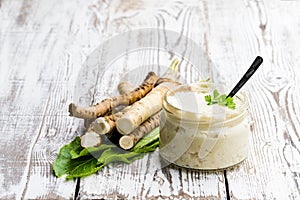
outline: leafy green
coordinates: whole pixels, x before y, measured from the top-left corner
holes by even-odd
[[[110,147],[115,147],[115,145],[109,144],[103,144],[98,147],[91,147],[83,148],[79,153],[75,152],[77,151],[71,150],[70,155],[71,153],[71,158],[74,159],[85,156],[91,154],[93,155],[95,152],[95,154],[102,150],[103,150]]]
[[[236,104],[233,102],[233,98],[231,97],[227,97],[227,95],[225,94],[220,95],[220,93],[215,89],[213,92],[213,97],[210,95],[206,95],[205,98],[206,103],[207,101],[207,105],[209,105],[218,104],[222,106],[226,106],[231,109],[235,109],[236,108]]]
[[[53,165],[53,169],[56,176],[59,177],[66,175],[67,175],[66,179],[71,179],[71,178],[87,176],[88,175],[94,173],[99,170],[101,166],[97,166],[97,159],[95,159],[92,155],[88,154],[83,156],[84,155],[80,152],[85,152],[85,150],[80,144],[80,139],[81,138],[77,137],[69,144],[68,144],[61,148],[59,154],[57,158],[54,162]],[[72,153],[73,155],[77,154],[81,154],[82,155],[80,159],[75,158],[72,158]]]
[[[72,157],[70,152],[72,151],[75,152],[79,152],[83,149],[80,144],[80,138],[78,137],[76,137],[71,143],[61,148],[58,156],[56,160],[54,161],[53,166],[54,172],[57,177],[62,177],[60,176],[67,174],[70,170],[71,172],[71,161]]]
[[[73,160],[71,162],[70,172],[69,170],[67,174],[66,173],[67,177],[65,178],[69,179],[87,176],[97,172],[97,171],[103,167],[105,166],[103,165],[98,165],[97,163],[97,159],[96,159],[92,156],[87,156],[79,159]]]
[[[208,103],[207,105],[212,105],[212,102],[211,95],[206,95],[205,97],[205,101],[209,102]]]
[[[98,159],[98,163],[101,164],[99,163],[106,165],[110,163],[120,161],[118,162],[123,162],[128,164],[132,162],[137,159],[141,158],[145,155],[139,153],[133,152],[126,152],[124,151],[122,152],[121,153],[119,148],[110,148],[106,150],[105,150],[102,154]]]
[[[151,131],[144,137],[133,147],[132,151],[135,152],[140,153],[144,153],[151,152],[155,150],[159,143],[159,129],[157,128]]]
[[[233,98],[231,97],[229,97],[226,99],[227,103],[227,107],[231,109],[235,109],[236,108],[236,104],[233,102]]]
[[[154,151],[157,147],[159,143],[159,129],[157,128],[151,131],[143,138],[139,141],[131,151],[125,151],[113,144],[102,144],[98,147],[93,147],[85,148],[81,147],[80,142],[80,138],[76,137],[72,142],[62,147],[57,158],[53,164],[53,169],[56,176],[60,177],[65,175],[67,179],[70,179],[78,177],[83,177],[95,173],[102,168],[107,165],[114,162],[131,163],[136,160],[142,158],[146,153]]]

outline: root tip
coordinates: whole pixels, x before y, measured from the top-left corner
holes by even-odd
[[[134,145],[133,140],[128,136],[122,136],[119,141],[119,143],[120,147],[124,149],[125,150],[131,149]]]

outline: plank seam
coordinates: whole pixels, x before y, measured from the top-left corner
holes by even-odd
[[[226,199],[229,200],[230,200],[229,184],[228,182],[226,170],[224,170],[225,185],[226,191]]]
[[[77,199],[79,200],[80,198],[80,178],[77,179],[77,180],[74,196],[74,200],[78,200]]]

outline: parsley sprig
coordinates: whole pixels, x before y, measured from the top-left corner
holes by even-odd
[[[235,109],[236,108],[236,104],[233,102],[233,98],[231,97],[227,97],[227,95],[225,94],[220,95],[220,94],[216,88],[213,92],[213,97],[210,95],[206,95],[205,98],[206,103],[207,101],[207,105],[209,105],[218,104],[222,106],[226,106],[231,109]]]

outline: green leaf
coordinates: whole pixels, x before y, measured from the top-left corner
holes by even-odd
[[[226,100],[226,101],[228,108],[233,109],[237,108],[236,107],[236,105],[233,101],[233,98],[232,97],[228,97]]]
[[[97,171],[103,167],[105,166],[103,165],[98,165],[97,163],[97,159],[91,156],[89,156],[86,160],[82,159],[77,159],[77,161],[76,162],[72,162],[72,168],[69,172],[67,177],[65,178],[69,179],[87,176],[97,172]]]
[[[205,101],[208,102],[207,105],[218,104],[222,106],[226,106],[231,109],[235,109],[236,108],[236,104],[233,102],[233,98],[232,97],[228,97],[228,99],[226,94],[219,95],[221,94],[215,89],[213,92],[213,97],[212,99],[211,95],[206,95],[205,97]]]
[[[53,168],[54,172],[57,177],[60,177],[64,175],[69,175],[65,178],[69,179],[86,176],[90,174],[94,173],[99,170],[102,166],[97,166],[97,159],[86,151],[88,151],[88,149],[84,149],[80,144],[80,139],[81,138],[77,137],[69,144],[68,144],[61,148],[58,157],[54,162],[53,164]],[[80,155],[80,159],[79,157],[75,158],[74,155]]]
[[[215,100],[219,95],[219,92],[215,89],[213,92],[213,96]]]
[[[110,144],[103,144],[98,147],[89,147],[85,148],[81,151],[80,152],[79,154],[76,152],[72,150],[70,153],[71,153],[72,160],[73,159],[74,159],[85,156],[90,154],[94,155],[100,151],[105,149],[108,148],[112,147],[116,147],[116,145]]]
[[[217,102],[219,105],[226,106],[226,95],[224,94],[220,96],[219,96],[217,100]]]
[[[146,153],[154,151],[158,147],[159,143],[159,127],[149,132],[145,137],[141,139],[131,151],[125,151],[113,144],[102,144],[98,147],[93,147],[85,148],[81,147],[80,142],[80,138],[76,137],[71,143],[62,147],[59,153],[58,158],[54,161],[53,166],[54,171],[56,176],[60,177],[67,174],[67,179],[70,179],[78,177],[83,177],[95,173],[102,168],[107,165],[114,162],[132,163],[134,161],[143,157]]]
[[[110,148],[106,150],[105,150],[98,159],[98,164],[102,164],[106,165],[110,163],[117,162],[123,162],[128,164],[139,158],[143,157],[143,154],[138,153],[134,152],[127,152],[123,151],[123,152],[124,153],[120,152],[120,149],[114,148]]]
[[[144,152],[142,153],[148,152],[146,151],[147,147],[151,146],[152,143],[154,143],[159,140],[159,128],[156,128],[154,129],[147,134],[133,147],[132,151],[137,152]]]
[[[150,145],[149,146],[145,146],[141,149],[135,149],[134,152],[141,153],[146,153],[155,151],[159,144],[159,140],[156,141]]]
[[[66,145],[61,148],[57,159],[55,160],[53,164],[53,168],[54,172],[57,177],[60,177],[64,175],[69,173],[72,156],[71,155],[71,151],[75,152],[79,152],[83,149],[80,144],[80,138],[78,137],[76,137],[71,143]]]
[[[212,102],[211,95],[206,95],[205,97],[205,101],[208,102],[208,105],[211,105]]]

